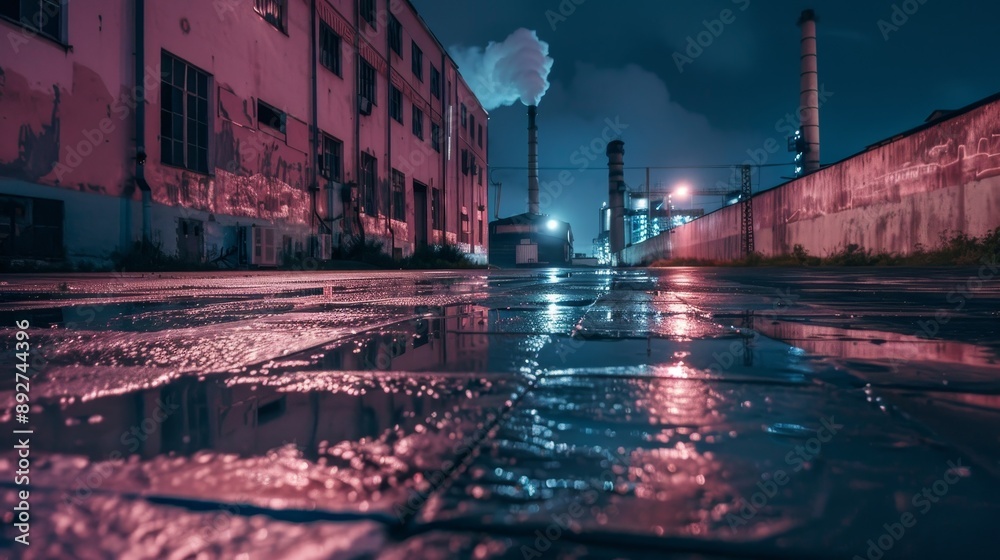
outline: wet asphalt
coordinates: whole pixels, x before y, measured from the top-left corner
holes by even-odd
[[[12,372],[0,388],[0,511],[4,516],[0,552],[23,558],[477,558],[994,558],[993,522],[1000,514],[1000,270],[977,268],[552,270],[513,271],[13,276],[0,280],[0,312],[8,364],[14,364],[14,322],[30,321],[31,547],[14,544],[13,509],[17,502],[16,403]]]

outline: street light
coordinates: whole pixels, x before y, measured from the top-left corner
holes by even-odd
[[[558,221],[554,219],[550,219],[547,223],[547,225],[548,229],[553,231],[557,229],[559,225]]]

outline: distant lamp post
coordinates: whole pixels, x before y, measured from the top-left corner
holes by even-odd
[[[550,219],[547,223],[547,225],[548,229],[554,231],[558,228],[559,224],[558,220]]]

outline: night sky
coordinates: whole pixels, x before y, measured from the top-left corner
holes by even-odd
[[[797,110],[799,95],[799,30],[795,23],[804,8],[814,8],[818,13],[820,81],[830,98],[821,107],[822,160],[825,165],[847,157],[875,142],[920,124],[936,108],[958,108],[1000,91],[994,41],[1000,5],[970,0],[765,1],[761,0],[634,1],[566,0],[561,4],[575,7],[575,12],[551,24],[550,15],[559,13],[560,0],[412,0],[445,47],[480,45],[503,40],[519,26],[534,30],[552,49],[551,88],[539,105],[541,182],[555,195],[560,172],[545,167],[569,169],[559,194],[541,211],[572,223],[578,252],[590,252],[600,206],[607,198],[607,161],[603,151],[592,159],[579,149],[601,136],[610,121],[622,124],[627,167],[741,164],[773,138],[783,149],[765,157],[768,164],[792,162],[781,120]],[[490,161],[493,181],[503,181],[500,217],[526,211],[526,109],[521,103],[493,110],[490,116]],[[653,170],[653,190],[689,181],[695,188],[715,188],[719,181],[730,182],[729,170]],[[687,54],[688,41],[707,29],[702,20],[717,20],[724,9],[731,9],[733,21],[680,71],[673,53]],[[764,168],[753,189],[770,188],[794,172],[790,166]],[[644,190],[645,170],[627,170],[626,180],[632,189]],[[719,196],[695,199],[694,207],[718,208]],[[490,188],[492,215],[495,191]]]

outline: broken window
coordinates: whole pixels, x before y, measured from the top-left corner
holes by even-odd
[[[286,124],[287,114],[258,99],[257,106],[258,124],[264,126],[268,127],[282,133],[286,133]]]

